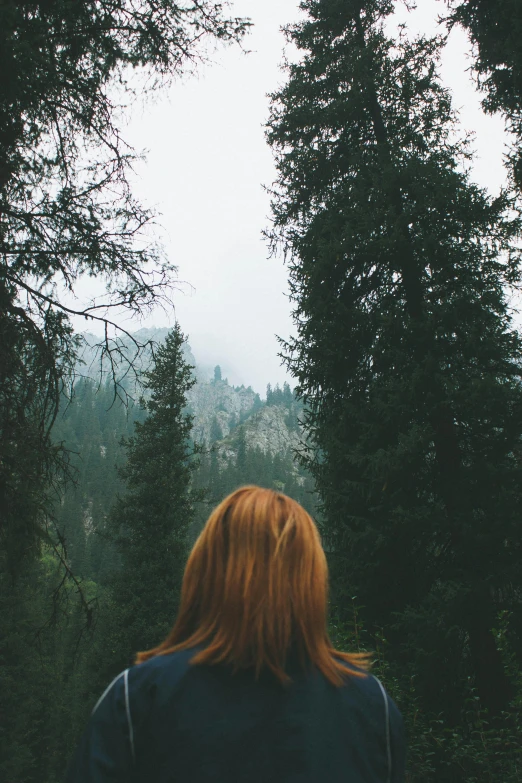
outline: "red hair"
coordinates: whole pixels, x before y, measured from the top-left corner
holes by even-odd
[[[205,648],[194,655],[190,661],[191,665],[233,663],[234,669],[255,667],[256,677],[267,666],[283,685],[292,681],[285,671],[286,654],[294,647],[302,664],[308,661],[315,665],[332,684],[339,687],[351,676],[364,676],[369,666],[369,653],[345,654],[333,648],[327,632],[328,569],[318,530],[310,515],[294,500],[279,492],[254,486],[244,486],[230,494],[214,509],[193,548],[185,568],[178,617],[168,636],[158,647],[137,654],[136,662],[141,663],[156,655],[162,655],[204,644]],[[361,670],[347,669],[341,660]]]

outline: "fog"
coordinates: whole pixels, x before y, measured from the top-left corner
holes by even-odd
[[[170,258],[178,266],[181,289],[174,297],[174,312],[157,311],[142,321],[119,320],[130,330],[146,326],[171,326],[177,318],[199,362],[206,365],[220,364],[231,383],[250,385],[262,395],[267,383],[293,382],[281,365],[276,334],[286,339],[293,331],[287,292],[287,273],[282,258],[268,258],[268,248],[260,232],[269,226],[269,198],[262,185],[270,186],[275,176],[271,153],[265,141],[263,127],[269,108],[268,94],[286,79],[279,69],[285,41],[279,27],[298,18],[298,3],[293,0],[240,0],[232,5],[233,14],[251,17],[255,27],[244,43],[251,53],[241,52],[238,47],[221,48],[195,77],[185,77],[144,107],[134,107],[124,136],[137,150],[147,150],[146,161],[137,166],[134,187],[137,196],[160,213],[156,230]],[[465,35],[459,29],[453,32],[442,63],[442,78],[452,90],[464,129],[476,132],[473,178],[492,192],[498,192],[505,176],[502,161],[505,141],[504,124],[500,118],[483,116],[469,73],[469,47]],[[436,19],[446,6],[437,0],[422,0],[421,7],[409,15],[402,3],[391,27],[404,18],[413,31],[431,34],[437,30]],[[95,289],[86,285],[79,294],[91,296]],[[94,330],[76,321],[76,328]]]

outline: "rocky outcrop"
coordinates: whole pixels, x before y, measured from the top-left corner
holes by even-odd
[[[229,386],[227,382],[222,380],[198,381],[194,387],[188,392],[187,399],[189,410],[194,417],[192,437],[197,441],[209,444],[213,441],[228,437],[230,433],[257,405],[261,405],[259,397],[251,388]]]
[[[272,406],[264,406],[246,420],[240,428],[236,428],[230,435],[215,443],[218,455],[218,460],[221,467],[236,462],[241,437],[244,433],[245,448],[253,450],[257,449],[272,457],[276,455],[293,457],[294,450],[298,448],[303,436],[302,427],[292,428],[288,425],[289,411],[285,405],[274,405]],[[295,475],[298,476],[299,470],[295,463]]]
[[[291,416],[288,405],[265,405],[251,387],[236,387],[229,385],[227,381],[216,378],[210,380],[198,367],[189,345],[184,345],[184,359],[195,368],[194,374],[197,382],[187,394],[188,412],[194,416],[192,436],[195,441],[209,445],[216,443],[219,456],[222,463],[236,458],[240,424],[245,436],[245,444],[248,449],[259,449],[270,456],[290,454],[298,445],[302,436],[301,428],[295,425],[295,415]],[[79,373],[100,379],[100,338],[85,332],[81,357],[84,363]],[[169,332],[168,328],[156,329],[141,329],[132,335],[141,344],[151,341],[161,344]],[[138,356],[136,363],[137,372],[146,370],[152,362],[152,350],[148,346]],[[135,346],[130,338],[122,336],[120,347],[123,355],[129,357],[134,356]],[[132,396],[137,397],[143,390],[137,390],[131,379],[127,383],[127,388]],[[102,364],[102,374],[107,377],[111,368],[106,358]],[[128,362],[122,361],[120,366],[121,375],[127,368]],[[294,425],[289,424],[293,417]],[[296,404],[292,403],[292,411]]]
[[[246,421],[244,427],[246,444],[248,448],[259,448],[263,453],[267,453],[273,456],[277,454],[284,454],[298,446],[301,436],[299,430],[290,430],[288,424],[288,409],[282,405],[264,407]]]

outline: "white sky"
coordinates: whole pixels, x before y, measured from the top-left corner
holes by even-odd
[[[284,82],[285,76],[279,69],[285,43],[279,27],[298,18],[298,0],[237,0],[231,8],[234,15],[251,17],[254,27],[244,45],[253,52],[245,56],[237,47],[222,49],[213,57],[214,64],[201,69],[198,76],[174,84],[168,93],[159,93],[155,104],[134,112],[124,137],[139,150],[147,150],[146,163],[139,168],[134,190],[140,199],[160,212],[161,238],[171,259],[178,267],[180,279],[194,286],[175,297],[175,314],[156,313],[142,322],[120,322],[135,330],[143,326],[170,326],[177,317],[199,363],[209,365],[220,364],[230,383],[250,385],[263,396],[267,382],[292,382],[276,354],[280,351],[275,334],[287,338],[292,330],[287,290],[287,274],[282,259],[268,259],[268,250],[260,232],[269,225],[269,199],[261,184],[270,185],[275,176],[271,152],[265,142],[263,127],[269,112],[268,94]],[[497,193],[505,177],[502,161],[505,140],[503,119],[483,116],[469,74],[469,47],[465,35],[458,29],[453,32],[443,61],[442,78],[452,89],[464,129],[476,131],[475,181]],[[419,10],[408,14],[399,4],[399,14],[414,32],[435,33],[437,16],[446,9],[441,0],[418,0]]]

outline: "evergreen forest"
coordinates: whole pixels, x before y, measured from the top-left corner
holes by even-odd
[[[281,358],[294,382],[263,392],[230,384],[217,365],[212,376],[201,371],[180,324],[161,330],[126,330],[119,321],[122,310],[138,319],[159,305],[172,313],[178,272],[153,236],[153,214],[132,193],[131,174],[136,158],[119,126],[137,91],[144,100],[194,71],[216,46],[244,46],[252,22],[213,0],[78,0],[5,0],[0,5],[0,779],[6,783],[59,783],[93,706],[111,679],[165,637],[175,618],[185,562],[212,509],[236,487],[252,483],[285,492],[307,508],[319,527],[330,573],[329,635],[339,650],[372,652],[374,668],[404,715],[408,742],[407,783],[518,783],[522,778],[522,340],[511,303],[522,290],[522,6],[519,0],[440,0],[439,35],[414,35],[405,23],[392,35],[390,21],[402,0],[302,0],[300,20],[283,30],[294,57],[285,60],[281,85],[270,97],[265,134],[276,167],[266,239],[269,252],[283,254],[289,278],[294,336],[280,342]],[[502,117],[507,133],[504,187],[494,196],[473,180],[474,151],[439,71],[449,35],[458,27],[471,42],[470,70],[485,114]],[[86,307],[73,305],[86,276],[104,281],[106,297]],[[73,317],[95,323],[99,337],[74,331]]]

